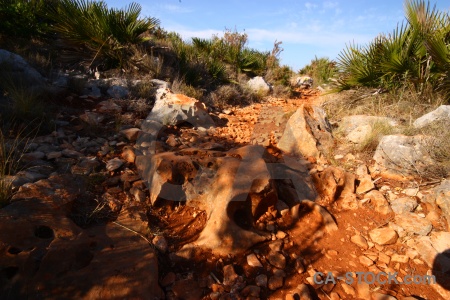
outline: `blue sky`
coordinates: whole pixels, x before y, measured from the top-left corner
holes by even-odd
[[[370,41],[380,33],[389,33],[404,19],[403,6],[403,0],[377,0],[339,1],[327,0],[323,1],[293,0],[220,0],[201,1],[197,0],[134,0],[143,7],[142,16],[158,17],[164,30],[179,32],[186,41],[192,37],[210,38],[214,34],[222,34],[226,28],[236,29],[240,32],[246,32],[249,39],[249,47],[261,50],[271,50],[275,40],[282,41],[282,46],[284,50],[281,54],[282,63],[290,66],[296,71],[310,62],[315,56],[335,59],[341,50],[350,42],[364,44]],[[442,1],[430,1],[441,10],[450,11],[450,0]],[[130,2],[114,0],[106,0],[109,6],[121,8]]]

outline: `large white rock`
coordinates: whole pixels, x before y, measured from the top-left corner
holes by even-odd
[[[248,87],[253,91],[257,93],[261,93],[263,95],[267,95],[271,90],[271,86],[265,81],[263,77],[259,76],[258,76],[251,79],[247,82]]]
[[[396,135],[389,135],[381,138],[380,142],[377,148],[373,158],[383,171],[391,174],[400,175],[415,175],[418,173],[424,173],[429,165],[434,163],[434,162],[427,150],[427,145],[431,144],[431,138],[421,135],[414,136]]]
[[[45,84],[45,80],[43,76],[35,69],[28,64],[22,57],[18,55],[3,49],[0,49],[0,65],[2,65],[2,69],[12,76],[9,78],[15,82],[25,81],[21,83],[28,86],[39,86]]]
[[[209,127],[214,126],[214,122],[208,113],[205,105],[196,99],[180,94],[174,94],[168,89],[157,89],[156,101],[152,110],[146,120],[151,120],[156,121],[164,125],[176,125],[185,122],[189,123],[194,126]]]
[[[429,113],[428,113],[417,119],[415,121],[412,125],[416,128],[422,128],[435,122],[442,121],[450,121],[450,105],[441,105],[435,110]]]

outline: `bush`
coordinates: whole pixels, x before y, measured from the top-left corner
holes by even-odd
[[[237,84],[232,84],[228,85],[224,85],[220,87],[209,95],[209,99],[210,104],[220,109],[222,109],[228,106],[243,106],[248,105],[255,102],[259,102],[262,100],[262,96],[257,93],[252,92],[250,89],[241,86]]]
[[[0,34],[2,34],[16,38],[20,37],[25,38],[44,36],[48,33],[48,28],[50,24],[50,20],[45,16],[45,11],[52,1],[38,0],[0,0]]]
[[[55,24],[52,26],[52,30],[58,34],[61,39],[62,57],[65,61],[73,63],[80,63],[86,67],[124,67],[133,53],[131,46],[141,43],[149,39],[143,36],[158,25],[159,21],[154,18],[150,18],[140,19],[141,7],[138,3],[132,3],[123,9],[108,9],[107,5],[103,2],[94,2],[87,0],[61,0],[52,5],[49,9],[49,15]]]
[[[406,23],[400,25],[389,35],[381,34],[366,46],[361,46],[350,44],[340,53],[337,65],[339,69],[339,78],[338,82],[340,90],[364,86],[394,90],[406,85],[413,85],[416,92],[422,93],[430,87],[436,91],[441,91],[450,95],[450,15],[439,11],[422,1],[405,0]]]
[[[310,64],[307,65],[300,70],[299,71],[300,74],[304,74],[309,76],[313,79],[314,85],[318,86],[322,84],[326,84],[330,82],[330,79],[335,76],[337,70],[336,66],[336,62],[333,61],[327,58],[319,58],[315,57],[315,59],[311,60]]]

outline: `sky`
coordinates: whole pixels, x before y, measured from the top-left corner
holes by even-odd
[[[290,66],[296,72],[316,57],[327,57],[334,60],[338,58],[339,54],[349,43],[363,45],[373,40],[379,33],[391,33],[404,19],[403,0],[369,0],[339,1],[327,0],[323,1],[301,0],[207,0],[133,0],[142,6],[142,16],[155,17],[160,20],[161,27],[168,31],[178,32],[187,42],[193,37],[211,38],[213,34],[221,35],[227,29],[235,29],[239,32],[245,32],[248,36],[248,47],[263,51],[271,51],[275,41],[282,41],[281,47],[285,50],[280,55],[281,63]],[[438,0],[430,2],[440,10],[449,12],[450,8],[450,0]],[[105,0],[109,7],[122,8],[133,1]]]

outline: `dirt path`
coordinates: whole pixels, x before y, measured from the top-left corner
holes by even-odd
[[[278,228],[273,237],[274,242],[256,246],[243,256],[216,257],[209,253],[198,253],[188,261],[171,264],[169,257],[162,257],[161,282],[165,282],[171,277],[194,277],[206,281],[197,288],[203,289],[208,285],[212,287],[212,295],[219,295],[232,290],[220,283],[228,279],[223,270],[226,265],[233,265],[237,275],[242,277],[246,285],[258,286],[257,276],[266,276],[266,280],[276,273],[281,273],[284,280],[281,287],[275,289],[274,284],[262,285],[260,295],[261,299],[289,299],[299,285],[306,283],[313,299],[383,299],[402,299],[413,295],[419,299],[444,299],[428,284],[402,284],[403,278],[409,276],[430,274],[429,267],[413,252],[409,251],[399,243],[392,245],[380,246],[370,242],[369,233],[372,229],[378,228],[392,220],[393,215],[382,215],[374,211],[372,205],[368,204],[352,210],[345,210],[337,206],[328,207],[338,226],[338,230],[331,233],[325,230],[321,215],[307,206],[302,206],[300,219],[293,227],[286,225],[285,218],[276,213],[267,213],[265,217]],[[319,105],[321,100],[317,92],[306,92],[302,97],[287,100],[271,98],[266,102],[226,111],[215,116],[223,121],[223,126],[216,128],[209,136],[210,141],[225,144],[227,148],[250,144],[258,144],[268,147],[275,146],[282,135],[287,121],[299,106],[303,104]],[[165,229],[164,233],[172,244],[171,250],[178,249],[200,231],[203,222],[194,222],[193,212],[187,207],[173,209],[163,208],[153,210],[154,218],[173,225]],[[287,262],[286,267],[279,269],[268,262],[272,247],[279,247]],[[392,284],[374,282],[372,277],[383,272],[396,274]],[[327,284],[317,284],[312,280],[317,272],[333,274],[334,281],[330,280]],[[263,267],[250,267],[247,262],[247,255],[254,253]],[[369,241],[365,247],[350,240],[356,235],[361,240]],[[362,272],[370,284],[359,281],[355,272]],[[390,185],[395,189],[395,183],[380,180],[377,186]],[[180,136],[192,134],[192,129],[180,129]],[[313,170],[323,169],[323,166],[313,166]],[[216,282],[206,283],[213,277]],[[285,237],[279,240],[278,234]],[[190,224],[187,230],[184,224]],[[212,299],[209,295],[203,299]],[[223,297],[218,299],[235,299]],[[346,276],[353,278],[351,282]],[[273,244],[281,241],[278,246]]]

